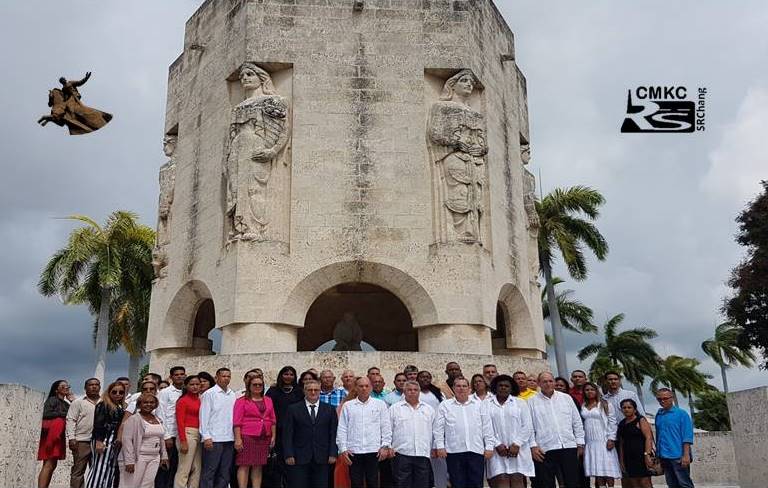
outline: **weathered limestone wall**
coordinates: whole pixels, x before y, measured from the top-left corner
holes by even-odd
[[[515,38],[490,0],[369,0],[356,12],[352,0],[209,0],[187,22],[184,51],[169,69],[166,133],[178,132],[176,183],[170,221],[168,277],[158,281],[153,290],[148,348],[156,359],[167,349],[195,354],[190,326],[200,300],[211,298],[215,303],[216,327],[223,328],[222,354],[296,351],[296,328],[303,327],[308,306],[326,289],[353,280],[378,285],[394,293],[409,309],[414,327],[419,329],[419,351],[491,354],[490,330],[495,328],[497,300],[503,302],[508,322],[506,346],[512,354],[541,358],[545,348],[534,252],[531,248],[525,209],[521,141],[529,139],[524,76],[513,62]],[[274,239],[227,242],[226,185],[222,174],[233,108],[244,99],[237,72],[244,61],[253,61],[270,73],[278,95],[288,101],[291,137],[284,155],[271,166],[290,200],[271,214]],[[470,104],[485,116],[487,156],[485,224],[482,245],[442,241],[435,236],[433,166],[426,138],[427,112],[439,98],[441,83],[461,69],[470,69],[480,82]]]
[[[253,368],[261,368],[264,372],[267,383],[274,382],[279,369],[287,364],[295,367],[299,373],[310,368],[315,368],[319,371],[325,369],[333,370],[339,382],[343,369],[351,369],[359,375],[364,375],[369,367],[376,366],[381,369],[387,388],[391,389],[395,372],[401,372],[406,365],[412,364],[423,370],[432,372],[434,384],[438,384],[445,379],[445,364],[450,361],[457,361],[465,374],[482,371],[483,365],[494,362],[501,373],[511,374],[519,370],[535,374],[549,369],[545,361],[511,356],[497,356],[403,352],[298,352],[296,353],[274,353],[200,356],[188,357],[158,356],[153,365],[153,371],[165,373],[171,366],[180,365],[185,367],[188,373],[206,371],[212,374],[220,367],[229,367],[232,371],[232,387],[236,389],[242,388],[242,378],[245,372]]]
[[[694,460],[691,470],[693,480],[697,486],[737,486],[739,478],[734,447],[734,435],[730,432],[697,432],[694,437]]]
[[[729,393],[727,399],[731,422],[733,441],[741,488],[765,488],[768,484],[768,386]]]
[[[39,441],[43,406],[47,395],[23,385],[11,384],[0,384],[0,488],[31,488],[38,485],[36,477],[41,465],[37,460],[37,453]],[[51,486],[68,486],[71,457],[64,461],[60,461]]]

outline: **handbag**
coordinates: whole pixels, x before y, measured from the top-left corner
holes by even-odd
[[[653,453],[649,456],[651,466],[648,469],[649,474],[652,476],[660,476],[664,474],[664,468],[662,467],[660,459],[655,455],[657,454]]]

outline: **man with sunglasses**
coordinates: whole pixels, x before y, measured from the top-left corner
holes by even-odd
[[[690,465],[692,460],[691,449],[693,442],[693,428],[691,420],[688,414],[674,404],[674,393],[668,388],[660,388],[656,393],[656,397],[661,407],[658,411],[655,418],[656,436],[656,451],[664,471],[666,481],[668,488],[695,488],[690,476]]]

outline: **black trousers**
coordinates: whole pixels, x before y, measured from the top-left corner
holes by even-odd
[[[380,462],[378,466],[380,484],[380,488],[393,488],[393,483],[392,470],[391,459],[389,458]]]
[[[398,454],[391,460],[393,486],[396,488],[431,488],[431,465],[429,457],[409,456]]]
[[[377,453],[366,453],[364,454],[354,454],[352,457],[352,464],[350,467],[350,472],[351,488],[379,488],[378,469],[378,462]]]
[[[534,461],[535,471],[535,488],[555,488],[558,474],[562,475],[562,480],[564,484],[564,488],[581,488],[582,478],[579,473],[579,461],[576,448],[568,448],[546,451],[544,462],[540,462]]]
[[[484,472],[485,464],[483,455],[472,452],[464,452],[460,453],[449,453],[447,456],[447,466],[451,488],[482,488],[484,481]]]
[[[168,450],[169,465],[168,469],[162,469],[162,467],[158,469],[155,479],[155,488],[174,488],[174,480],[178,465],[178,452],[176,447],[175,438],[173,438],[173,447]]]
[[[313,463],[298,465],[286,465],[287,477],[287,486],[299,488],[328,488],[328,473],[329,465],[326,463],[323,464]]]

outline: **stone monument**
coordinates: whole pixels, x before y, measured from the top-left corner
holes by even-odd
[[[162,170],[155,271],[147,346],[154,372],[179,362],[193,370],[228,365],[236,374],[256,365],[268,371],[286,364],[341,368],[379,364],[386,374],[409,362],[440,373],[447,359],[457,359],[468,371],[494,360],[504,372],[519,367],[534,371],[546,369],[536,244],[535,179],[525,168],[530,152],[525,78],[514,61],[514,36],[491,0],[339,0],[335,1],[209,0],[187,21],[183,54],[170,66],[165,128],[167,163]],[[209,335],[214,328],[221,330],[221,346],[214,357]],[[361,341],[372,348],[377,352],[360,352]]]

